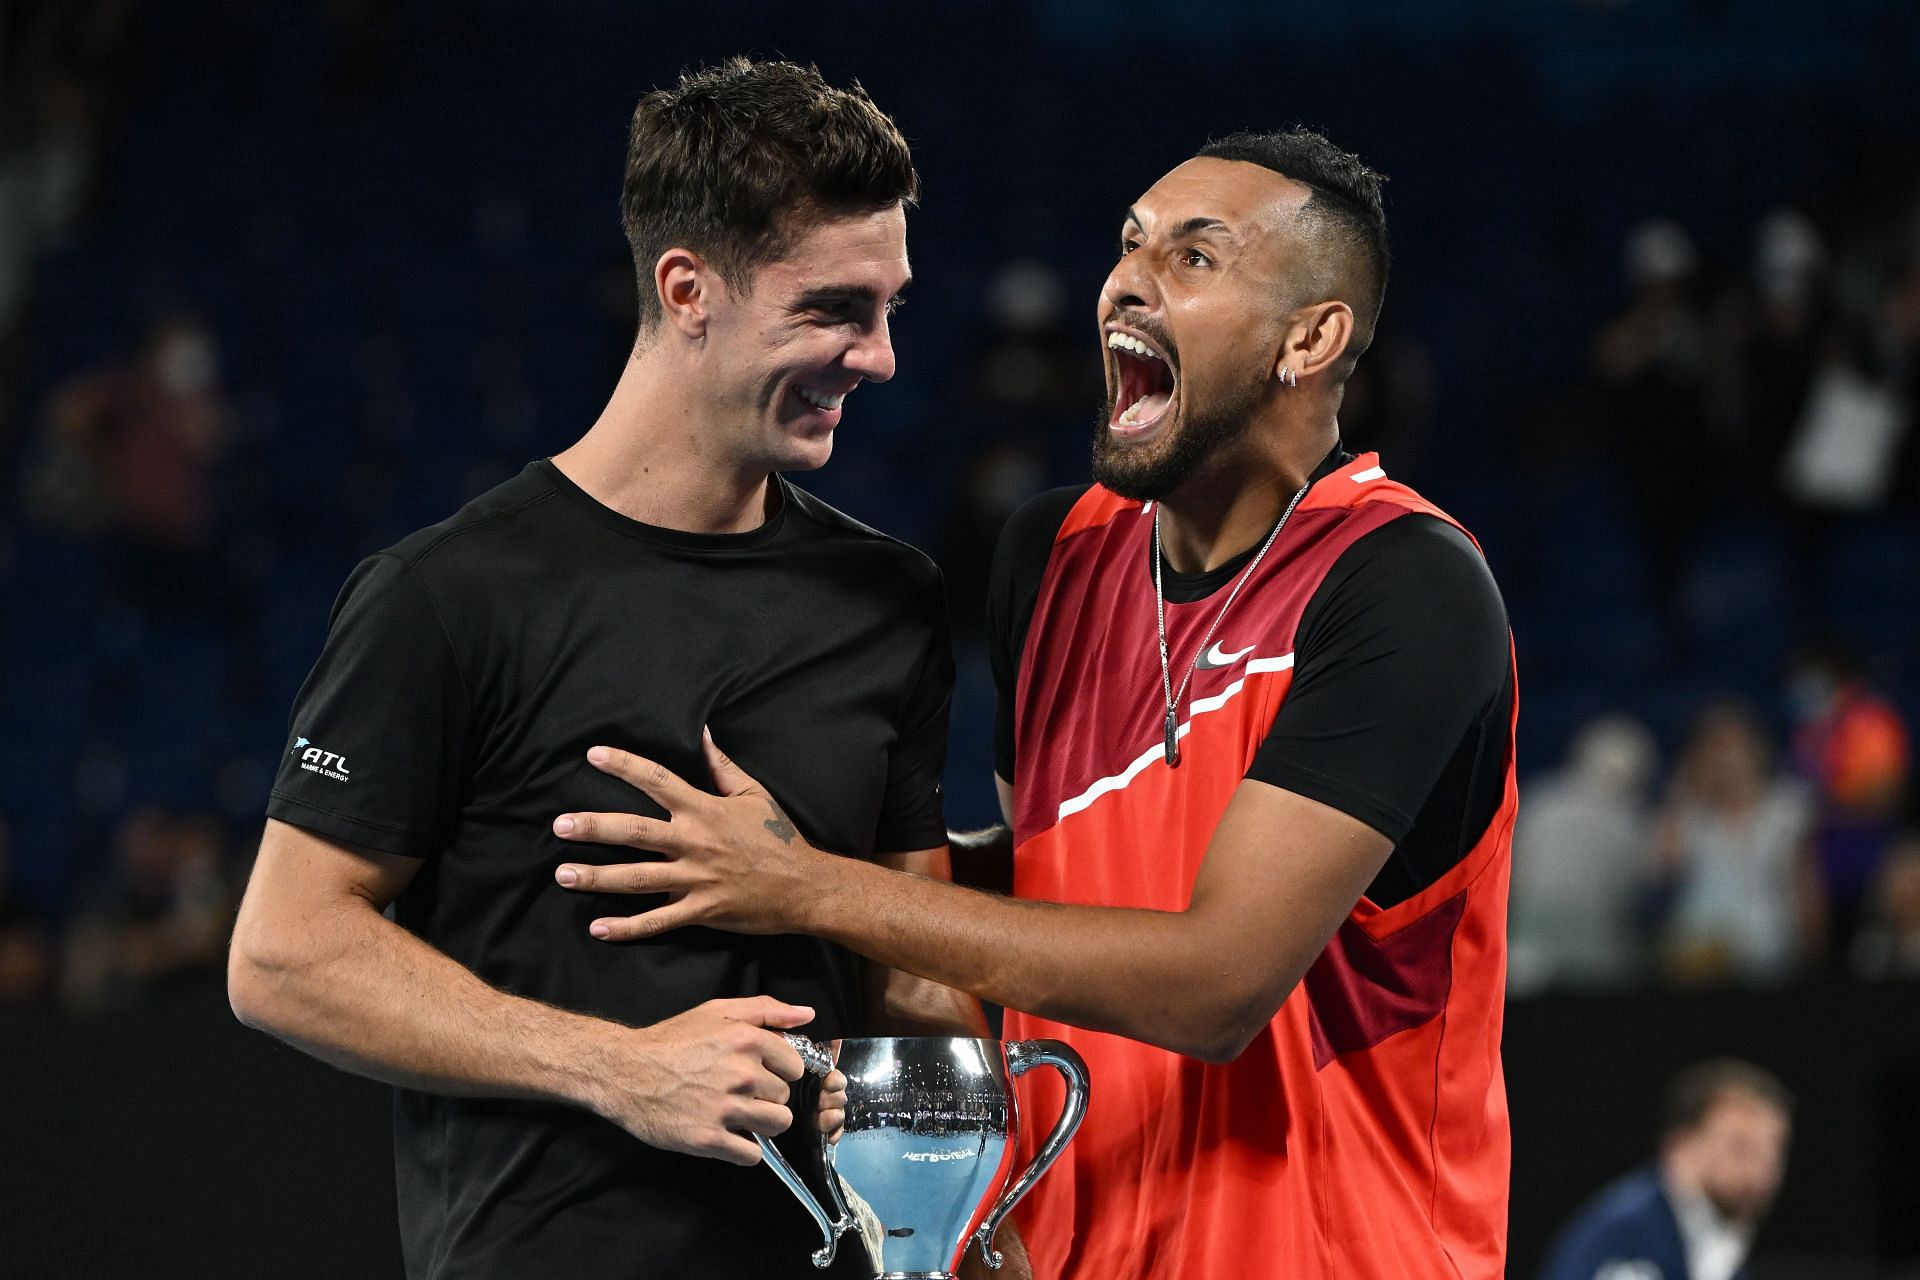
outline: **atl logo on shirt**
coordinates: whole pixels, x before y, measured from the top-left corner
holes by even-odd
[[[330,779],[343,782],[349,781],[348,765],[343,756],[312,745],[307,737],[299,736],[291,753],[299,753],[301,770],[315,773]]]

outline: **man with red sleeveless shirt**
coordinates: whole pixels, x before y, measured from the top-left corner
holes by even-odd
[[[1509,1148],[1500,1058],[1516,696],[1504,606],[1476,546],[1453,520],[1339,442],[1342,386],[1373,335],[1389,261],[1378,176],[1313,132],[1225,138],[1173,170],[1129,209],[1098,311],[1110,400],[1094,446],[1095,485],[1042,495],[1012,519],[998,551],[991,615],[1002,707],[996,766],[1012,830],[1014,900],[917,878],[813,849],[763,790],[708,743],[718,797],[617,749],[600,765],[653,795],[673,819],[569,813],[555,823],[569,838],[658,850],[665,861],[560,868],[560,883],[579,890],[674,894],[652,912],[594,922],[594,935],[619,942],[694,923],[746,932],[807,932],[1007,1006],[1009,1038],[1059,1037],[1080,1049],[1094,1083],[1085,1127],[1020,1213],[1037,1277],[1170,1279],[1242,1274],[1339,1279],[1497,1277],[1503,1271]],[[1041,1123],[1056,1110],[1058,1086],[1034,1077],[1023,1101]]]

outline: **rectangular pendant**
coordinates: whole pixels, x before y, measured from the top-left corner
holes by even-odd
[[[1178,728],[1176,714],[1171,708],[1167,713],[1164,724],[1165,734],[1165,759],[1169,767],[1177,767],[1180,761],[1180,755],[1178,743]]]

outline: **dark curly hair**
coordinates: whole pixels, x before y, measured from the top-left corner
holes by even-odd
[[[638,281],[640,329],[645,333],[662,315],[652,273],[661,253],[678,245],[700,253],[737,294],[747,291],[754,268],[781,257],[807,222],[824,215],[870,212],[898,203],[911,205],[918,196],[918,179],[906,142],[892,120],[874,104],[857,82],[847,89],[832,87],[813,66],[736,57],[719,66],[683,73],[676,86],[651,92],[639,103],[632,120],[621,202],[622,225],[632,251]]]

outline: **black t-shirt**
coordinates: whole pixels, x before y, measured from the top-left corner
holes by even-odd
[[[1246,776],[1317,800],[1363,821],[1395,842],[1395,849],[1367,893],[1378,906],[1403,901],[1438,879],[1471,849],[1500,807],[1510,735],[1512,688],[1505,606],[1481,554],[1459,529],[1433,516],[1410,513],[1357,539],[1335,563],[1301,615],[1292,685]],[[1011,518],[999,541],[988,605],[989,650],[999,695],[996,731],[996,772],[1014,778],[1014,685],[1029,623],[1055,537],[1066,516],[1088,485],[1053,490],[1032,500]],[[1178,603],[1202,600],[1230,585],[1256,552],[1256,546],[1206,574],[1181,574],[1162,564],[1165,595]],[[1315,480],[1353,460],[1338,449],[1315,471]]]
[[[391,912],[398,922],[502,990],[631,1025],[648,1025],[714,998],[768,994],[817,1009],[808,1035],[860,1035],[866,1027],[860,959],[826,942],[798,936],[749,937],[691,928],[629,946],[596,942],[585,931],[596,915],[632,913],[658,900],[570,893],[552,880],[561,860],[631,861],[638,852],[561,842],[549,824],[568,809],[662,813],[646,796],[585,763],[592,744],[627,747],[710,789],[699,741],[703,723],[741,767],[767,785],[814,845],[852,856],[940,847],[946,838],[939,786],[953,673],[939,573],[928,559],[782,482],[778,509],[754,532],[701,536],[641,525],[597,503],[543,460],[441,523],[360,564],[337,601],[325,649],[299,695],[269,814],[348,845],[424,860]],[[396,1169],[407,1268],[411,1277],[810,1277],[818,1230],[772,1172],[656,1150],[584,1110],[523,1101],[453,1098],[400,1089],[396,1098]]]

